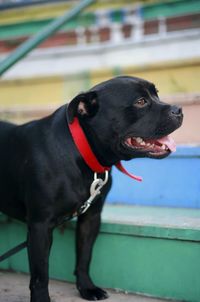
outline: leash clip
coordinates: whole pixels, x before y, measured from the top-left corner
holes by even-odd
[[[101,190],[106,183],[107,183],[108,179],[108,171],[105,171],[105,176],[104,180],[100,178],[98,178],[98,175],[95,171],[94,175],[94,179],[90,187],[90,196],[88,200],[81,206],[80,210],[80,214],[82,214],[86,212],[91,205],[94,200],[97,196],[101,194]]]
[[[90,188],[90,195],[93,196],[93,195],[95,196],[101,193],[101,191],[100,191],[105,184],[107,183],[108,179],[108,171],[105,171],[105,176],[104,180],[100,178],[98,178],[98,175],[96,171],[94,174],[94,180],[91,185]]]

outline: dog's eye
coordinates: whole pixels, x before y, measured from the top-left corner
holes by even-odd
[[[145,106],[147,103],[147,101],[143,98],[141,98],[137,100],[134,104],[135,106],[140,108]]]

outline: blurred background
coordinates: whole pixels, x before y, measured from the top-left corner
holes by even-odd
[[[131,75],[144,78],[155,83],[162,100],[183,106],[184,122],[182,127],[172,135],[180,146],[176,154],[162,162],[139,160],[126,164],[136,168],[136,172],[144,176],[144,184],[150,194],[145,194],[143,185],[135,184],[113,171],[121,185],[114,189],[109,196],[109,202],[134,202],[140,204],[200,207],[200,181],[198,177],[200,169],[199,159],[200,127],[200,0],[168,0],[164,1],[156,0],[137,1],[131,0],[97,0],[75,18],[64,25],[53,35],[44,41],[40,45],[1,76],[0,85],[0,118],[20,123],[47,115],[52,112],[59,106],[70,101],[77,93],[88,89],[97,83],[121,74]],[[76,1],[50,0],[0,0],[0,62],[25,41],[40,31],[55,19],[61,16],[80,2]],[[188,196],[183,196],[182,190],[188,184]],[[132,188],[127,192],[123,192],[126,184]],[[163,189],[167,179],[169,189]],[[163,185],[162,195],[159,191]],[[154,188],[159,184],[159,190]]]

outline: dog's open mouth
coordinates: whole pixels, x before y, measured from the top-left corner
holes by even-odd
[[[158,139],[149,139],[138,137],[129,137],[125,139],[124,144],[130,149],[146,152],[151,156],[154,157],[158,157],[163,156],[176,151],[176,145],[174,141],[171,137],[168,135]]]

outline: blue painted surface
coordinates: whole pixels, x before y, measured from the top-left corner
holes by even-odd
[[[121,173],[115,168],[113,168],[113,186],[107,198],[107,203],[147,205],[177,207],[200,208],[200,147],[179,147],[176,152],[167,158],[162,160],[148,159],[136,159],[122,164],[132,173],[143,177],[143,182],[134,181]]]

